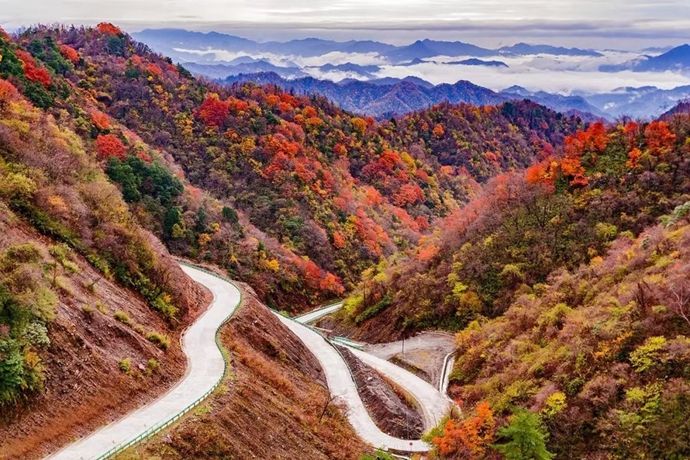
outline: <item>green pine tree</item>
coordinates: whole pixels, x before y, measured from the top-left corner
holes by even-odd
[[[502,443],[498,443],[493,446],[497,451],[504,455],[507,460],[549,460],[553,458],[553,454],[548,451],[546,447],[546,443],[548,435],[538,415],[527,410],[521,409],[514,413],[508,426],[502,428],[498,431],[499,437],[506,441]]]

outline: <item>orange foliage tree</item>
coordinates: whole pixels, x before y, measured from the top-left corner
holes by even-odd
[[[102,33],[108,35],[117,36],[122,35],[122,30],[116,26],[111,23],[107,22],[102,22],[97,25],[97,30]]]
[[[59,44],[59,50],[63,57],[64,57],[75,65],[79,62],[80,58],[79,53],[72,47],[68,45],[64,44]]]
[[[445,130],[442,124],[438,123],[440,124],[436,124],[432,132],[435,137],[441,137],[445,134]]]
[[[477,405],[474,415],[461,421],[448,420],[445,425],[443,435],[435,437],[432,441],[441,455],[446,456],[452,455],[458,458],[482,458],[486,452],[487,449],[494,439],[496,424],[489,403],[484,401]]]
[[[675,134],[671,131],[667,122],[663,121],[653,121],[647,125],[644,134],[648,150],[650,154],[659,157],[665,156],[667,154],[672,150],[676,138]]]
[[[91,118],[94,125],[100,130],[106,130],[110,128],[110,120],[109,116],[102,112],[95,109],[91,114]]]

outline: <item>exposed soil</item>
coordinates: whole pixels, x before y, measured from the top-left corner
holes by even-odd
[[[405,339],[403,353],[403,341],[366,345],[365,351],[381,358],[386,359],[412,372],[435,386],[438,386],[445,357],[456,348],[454,335],[436,331],[427,331]]]
[[[202,307],[210,302],[210,293],[193,286],[190,280],[180,279],[180,304],[187,315],[177,325],[170,325],[136,294],[106,279],[81,257],[74,255],[74,261],[78,267],[77,273],[60,273],[58,279],[60,287],[56,318],[49,325],[50,347],[40,351],[46,378],[44,391],[0,412],[0,459],[31,459],[40,457],[153,399],[170,387],[183,375],[186,365],[179,343],[179,338],[184,326],[198,314],[201,308],[190,308],[195,304]],[[5,216],[0,222],[0,249],[13,244],[31,242],[42,250],[46,259],[51,259],[46,248],[55,242],[38,234],[19,220]],[[144,337],[149,330],[169,335],[171,345],[165,352]],[[126,358],[131,359],[131,371],[127,374],[120,370],[118,362]],[[129,319],[129,325],[114,319],[115,311],[123,311]],[[149,358],[158,361],[159,367],[152,371],[146,368]],[[170,276],[180,277],[180,272],[170,259]]]
[[[172,428],[158,435],[146,443],[122,454],[121,459],[196,459],[217,458],[242,459],[357,459],[366,448],[354,432],[340,409],[331,402],[324,375],[318,362],[299,340],[259,303],[251,290],[245,287],[242,305],[221,332],[222,343],[229,350],[231,358],[231,372],[219,391],[198,409]]]
[[[369,413],[378,427],[387,434],[403,439],[419,439],[424,430],[423,417],[400,389],[392,385],[375,370],[355,357],[346,347],[338,346],[350,369],[357,385],[358,392]]]

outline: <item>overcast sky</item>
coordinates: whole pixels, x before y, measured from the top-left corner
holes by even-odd
[[[256,39],[281,39],[314,36],[343,39],[356,38],[370,38],[395,43],[402,43],[425,37],[468,41],[487,46],[509,44],[517,41],[544,42],[574,46],[631,48],[674,44],[690,41],[690,0],[431,0],[421,1],[399,0],[79,0],[0,0],[0,24],[11,30],[24,25],[59,22],[64,23],[91,24],[106,20],[119,24],[131,32],[147,27],[173,26],[199,30],[215,30],[234,33]]]

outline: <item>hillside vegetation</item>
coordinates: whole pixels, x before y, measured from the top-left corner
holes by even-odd
[[[107,23],[96,29],[30,28],[18,40],[38,58],[46,58],[50,46],[76,51],[74,65],[66,65],[64,84],[93,101],[98,114],[81,114],[93,137],[99,138],[111,178],[121,186],[126,200],[134,206],[143,224],[155,232],[175,253],[220,264],[232,275],[250,282],[264,300],[274,305],[310,304],[340,294],[357,280],[360,272],[382,257],[416,244],[437,217],[446,215],[476,192],[479,183],[497,172],[528,165],[540,151],[557,147],[581,122],[523,101],[485,109],[443,106],[387,124],[350,115],[321,98],[298,97],[274,88],[248,84],[226,87],[195,80],[187,71],[156,54]],[[173,184],[148,184],[141,179],[150,174],[136,157],[142,144],[159,152],[184,185],[184,194]],[[128,141],[114,121],[120,122],[139,137]],[[58,93],[51,103],[64,106]],[[66,101],[68,112],[72,104],[69,96]]]
[[[36,456],[159,393],[181,375],[184,365],[177,338],[210,299],[184,275],[168,252],[223,268],[230,276],[249,283],[267,305],[293,311],[348,294],[336,331],[372,341],[402,338],[420,330],[438,328],[457,332],[459,351],[449,392],[462,405],[464,418],[446,420],[428,437],[439,456],[453,458],[688,458],[689,301],[690,119],[681,108],[652,123],[587,124],[525,100],[484,107],[444,104],[383,122],[351,115],[319,97],[299,97],[274,87],[248,84],[225,86],[199,80],[106,22],[94,28],[33,27],[12,38],[0,33],[0,409],[0,448],[19,458]],[[333,458],[351,458],[363,451],[336,409],[322,410],[321,374],[297,343],[251,306],[222,338],[235,358],[239,383],[175,429],[167,440],[156,439],[142,449],[147,456],[166,451],[172,457],[204,456],[307,451]],[[260,427],[278,443],[262,446],[251,431],[235,438],[237,419]],[[274,427],[298,427],[295,434]]]
[[[37,107],[50,100],[51,73],[4,37],[0,39],[2,50],[0,74],[10,80],[0,79],[0,359],[0,451],[19,458],[35,456],[164,390],[183,373],[184,363],[176,337],[207,301],[205,293],[187,278],[156,239],[140,226],[118,190],[104,174],[93,148],[76,131],[74,121],[60,112],[48,113]]]
[[[521,172],[495,176],[477,197],[452,214],[416,248],[388,259],[368,271],[355,293],[347,299],[340,328],[365,338],[398,337],[433,326],[457,331],[458,352],[449,392],[465,410],[464,419],[444,421],[429,437],[441,458],[684,458],[688,457],[690,378],[690,314],[689,255],[690,165],[688,147],[690,116],[681,115],[644,124],[626,122],[609,128],[598,124],[565,139],[564,149]]]
[[[438,327],[460,330],[479,317],[491,318],[501,315],[516,297],[536,284],[545,282],[550,274],[559,269],[573,269],[606,253],[612,241],[622,232],[635,236],[690,198],[690,173],[686,142],[689,125],[687,118],[678,118],[671,123],[655,122],[643,125],[632,122],[608,128],[598,124],[567,138],[562,152],[547,157],[523,172],[501,174],[490,180],[476,197],[443,220],[432,234],[422,239],[417,247],[404,254],[396,254],[365,273],[364,280],[346,303],[348,322],[359,326],[355,332],[365,337],[397,337],[421,328]]]

